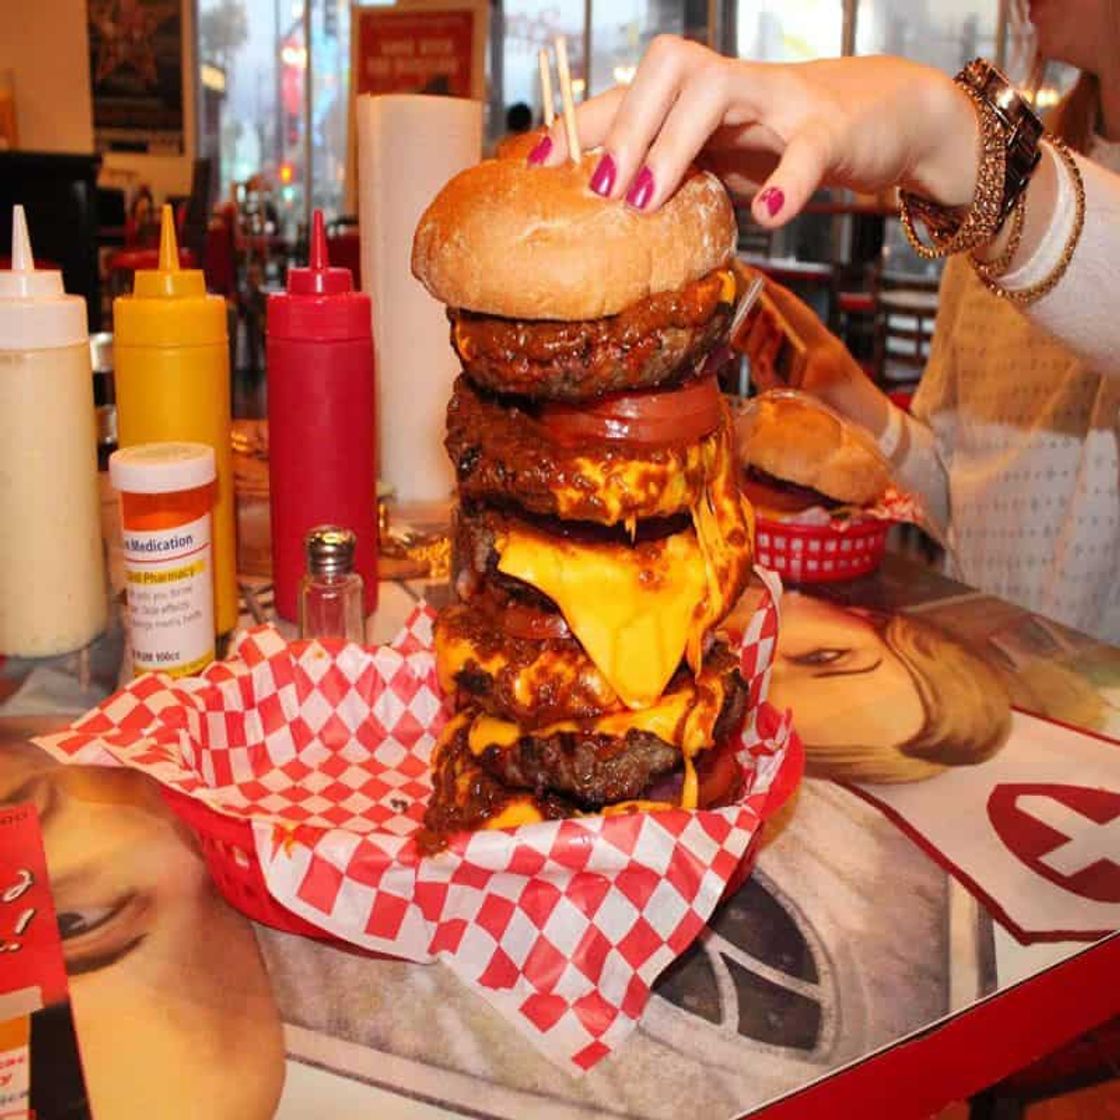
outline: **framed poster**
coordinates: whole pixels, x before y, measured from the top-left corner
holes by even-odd
[[[180,0],[88,0],[88,16],[91,90],[96,151],[122,151],[163,154],[182,154],[184,141],[183,77],[182,57],[183,27]]]
[[[453,1],[445,3],[402,3],[389,8],[353,6],[351,20],[351,70],[352,94],[427,94],[485,99],[485,55],[487,32],[487,3]]]

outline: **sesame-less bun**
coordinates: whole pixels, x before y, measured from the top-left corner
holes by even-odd
[[[542,126],[523,133],[512,133],[502,138],[498,143],[495,150],[495,159],[515,159],[526,160],[530,154],[546,134],[546,129]]]
[[[813,489],[835,500],[855,505],[868,505],[881,497],[890,480],[888,466],[867,438],[823,408],[792,395],[764,394],[751,403],[749,420],[741,434],[740,448],[744,463],[782,480]]]
[[[514,319],[583,320],[612,315],[653,294],[675,290],[728,263],[737,237],[732,205],[722,184],[710,173],[691,171],[675,195],[653,214],[640,214],[620,201],[604,200],[587,186],[598,156],[590,153],[581,164],[536,169],[517,159],[488,160],[462,172],[447,183],[422,216],[413,239],[412,272],[437,299],[451,306]]]

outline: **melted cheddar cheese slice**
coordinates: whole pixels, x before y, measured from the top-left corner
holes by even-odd
[[[734,305],[737,301],[737,284],[735,274],[731,269],[720,270],[719,277],[721,285],[720,302]]]
[[[646,708],[657,700],[678,666],[688,644],[697,605],[706,591],[705,569],[694,533],[688,532],[636,547],[582,543],[545,536],[530,530],[512,528],[497,543],[500,571],[530,584],[556,603],[577,640],[624,703],[631,708]]]
[[[543,821],[544,817],[531,796],[526,794],[515,797],[510,801],[494,816],[486,820],[482,825],[483,829],[492,830],[516,827]]]
[[[738,495],[726,421],[706,451],[708,484],[703,497],[692,508],[693,528],[666,538],[633,546],[579,542],[550,536],[515,524],[495,540],[499,571],[531,585],[555,602],[575,637],[621,700],[632,709],[648,708],[657,700],[684,657],[695,673],[700,671],[704,635],[721,619],[742,591],[750,561],[751,525],[749,511]]]

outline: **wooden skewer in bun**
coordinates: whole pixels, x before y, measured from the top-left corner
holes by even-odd
[[[582,157],[575,120],[575,113],[571,87],[571,81],[565,36],[556,36],[555,45],[557,57],[557,64],[566,137],[568,142],[569,158],[573,163],[579,164]]]
[[[538,62],[542,96],[543,120],[546,128],[551,128],[554,122],[555,115],[551,75],[551,68],[549,55],[546,48],[541,48],[538,52]]]

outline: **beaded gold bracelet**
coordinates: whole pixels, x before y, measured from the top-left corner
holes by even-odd
[[[1047,134],[1046,139],[1061,158],[1072,179],[1075,195],[1075,209],[1074,222],[1060,258],[1048,275],[1036,284],[1024,289],[1008,289],[998,282],[1003,273],[994,271],[993,265],[1002,263],[1004,255],[990,266],[971,258],[973,266],[981,280],[992,293],[999,297],[1023,306],[1030,305],[1048,294],[1061,280],[1068,268],[1080,239],[1084,226],[1086,203],[1083,179],[1072,153],[1066,144],[1058,138]]]
[[[994,111],[971,87],[958,80],[957,84],[969,97],[976,113],[979,126],[979,161],[973,200],[954,230],[942,232],[948,212],[943,208],[906,191],[900,192],[900,216],[902,227],[912,247],[919,257],[929,260],[969,251],[990,242],[1000,228],[1005,185],[1006,159],[1006,135]],[[924,221],[933,243],[928,245],[920,239],[915,228],[915,217]]]
[[[977,256],[980,247],[971,251],[969,255],[970,261],[978,273],[982,274],[989,279],[994,280],[1004,276],[1010,268],[1021,244],[1025,225],[1026,207],[1026,193],[1024,190],[1015,201],[1011,216],[1011,224],[1007,245],[999,256],[988,262]]]

